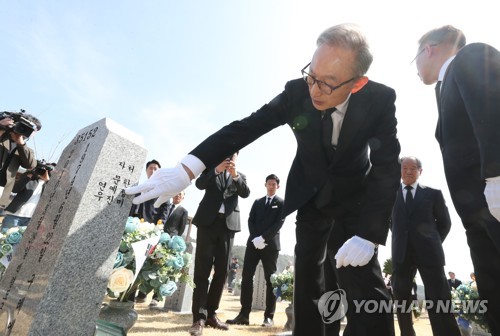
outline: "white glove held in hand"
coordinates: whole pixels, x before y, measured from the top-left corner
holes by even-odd
[[[179,164],[173,168],[161,168],[154,172],[152,176],[145,182],[137,186],[126,188],[125,193],[130,195],[140,193],[142,194],[133,199],[133,204],[139,204],[154,198],[158,198],[153,207],[158,207],[165,202],[183,190],[191,184],[190,177],[180,162]]]
[[[268,245],[266,244],[265,243],[265,239],[261,236],[254,238],[252,241],[256,249],[263,249]]]
[[[500,222],[500,180],[499,176],[494,178],[490,178],[486,179],[486,184],[485,188],[484,193],[488,206],[490,213]]]
[[[335,256],[336,262],[336,267],[338,268],[349,265],[354,266],[364,266],[370,261],[374,254],[375,248],[375,244],[369,241],[364,239],[357,236],[353,236],[353,237],[346,241],[341,248],[340,248]]]

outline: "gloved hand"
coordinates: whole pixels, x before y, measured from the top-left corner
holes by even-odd
[[[127,195],[140,193],[142,194],[134,198],[132,202],[135,204],[139,204],[154,198],[158,198],[154,204],[154,207],[158,207],[183,190],[191,184],[191,180],[181,163],[172,168],[161,168],[154,172],[152,176],[146,181],[139,185],[127,188],[124,190]]]
[[[336,267],[338,268],[349,265],[354,266],[364,266],[370,261],[374,254],[375,248],[375,244],[367,240],[357,236],[353,236],[353,237],[346,241],[341,248],[340,248],[335,256],[336,262]]]
[[[484,193],[488,206],[490,213],[500,222],[500,177],[495,177],[493,178],[487,178]]]
[[[252,241],[256,249],[263,249],[268,245],[266,244],[265,243],[265,239],[261,236],[257,237],[255,237]]]

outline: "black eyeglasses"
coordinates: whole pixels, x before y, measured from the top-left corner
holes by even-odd
[[[425,47],[423,47],[417,54],[414,58],[410,63],[410,65],[414,63],[417,58],[425,51]],[[433,47],[438,45],[437,44],[430,44],[429,47]]]
[[[356,77],[352,77],[352,78],[348,80],[343,82],[336,86],[332,86],[328,84],[323,81],[317,79],[305,71],[306,68],[310,66],[311,63],[308,63],[301,71],[303,78],[308,85],[312,87],[315,83],[316,84],[319,90],[324,94],[329,95],[335,90],[356,79],[358,78]]]

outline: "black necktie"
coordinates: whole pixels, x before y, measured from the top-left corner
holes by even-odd
[[[440,89],[442,81],[438,81],[436,84],[435,89],[436,97],[438,106],[439,108],[440,102],[440,93],[441,93]]]
[[[168,214],[167,219],[171,216],[175,208],[175,206],[176,205],[172,204],[169,210]]]
[[[333,108],[325,111],[322,117],[321,122],[321,134],[322,144],[325,151],[327,155],[329,162],[331,162],[333,158],[335,151],[332,144],[333,126],[333,121],[331,115],[337,108]]]
[[[267,200],[265,206],[266,208],[269,207],[269,206],[271,202],[271,197],[267,197]]]
[[[405,186],[406,191],[407,189],[405,204],[407,209],[411,209],[413,205],[413,201],[414,199],[412,193],[413,186]]]

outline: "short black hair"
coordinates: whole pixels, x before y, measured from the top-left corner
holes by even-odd
[[[275,174],[271,174],[267,176],[266,179],[266,184],[268,180],[272,179],[276,180],[276,181],[279,186],[280,182],[280,180]]]
[[[159,168],[161,168],[161,166],[159,162],[156,160],[154,159],[146,163],[146,169],[150,166],[148,165],[154,164],[158,165]]]

